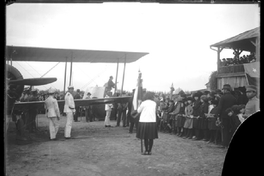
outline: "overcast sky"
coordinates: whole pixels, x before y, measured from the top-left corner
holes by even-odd
[[[6,45],[39,47],[104,50],[144,52],[150,53],[136,62],[127,64],[124,85],[124,90],[131,91],[136,85],[138,70],[142,71],[143,86],[149,90],[160,91],[169,91],[172,82],[175,88],[179,87],[185,90],[190,90],[204,89],[210,74],[217,69],[217,53],[210,49],[210,45],[256,27],[260,26],[260,10],[257,4],[242,4],[238,5],[230,4],[169,4],[147,3],[113,3],[91,4],[24,4],[13,4],[6,7]],[[96,85],[101,86],[107,81],[110,75],[116,77],[116,64],[73,63],[73,86],[82,90]],[[57,63],[35,62],[13,62],[13,66],[20,70],[24,78],[40,77],[53,67]],[[63,91],[65,63],[60,63],[44,77],[57,77],[57,82],[48,85],[35,87],[41,89],[47,89],[52,86]],[[119,65],[118,86],[120,90],[123,74],[123,64]],[[225,50],[221,53],[221,57],[233,57],[232,51]],[[67,86],[69,81],[67,76]]]

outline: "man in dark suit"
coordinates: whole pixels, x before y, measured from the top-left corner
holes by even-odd
[[[74,116],[74,121],[77,122],[78,122],[78,118],[80,115],[80,107],[76,107],[76,112]],[[81,99],[80,90],[81,89],[77,89],[77,91],[75,95],[74,94],[74,99]]]
[[[230,85],[229,84],[225,84],[223,87],[223,94],[220,99],[218,107],[218,111],[217,113],[219,116],[223,126],[223,128],[221,131],[222,139],[222,143],[223,147],[228,147],[232,136],[231,137],[229,126],[229,120],[228,116],[225,111],[226,111],[227,108],[231,108],[233,105],[237,104],[237,100],[236,99],[231,93],[232,89]]]

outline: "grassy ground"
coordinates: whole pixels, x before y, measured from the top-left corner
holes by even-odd
[[[135,137],[135,133],[129,134],[128,127],[116,127],[108,128],[104,127],[103,121],[87,122],[82,117],[81,122],[73,122],[72,135],[73,139],[65,140],[63,135],[66,118],[62,117],[60,121],[60,129],[57,137],[58,141],[50,141],[48,138],[48,120],[43,116],[39,114],[38,121],[38,131],[34,134],[30,134],[31,141],[22,143],[16,140],[15,129],[14,124],[10,123],[5,142],[6,148],[5,164],[6,174],[10,176],[16,175],[23,176],[58,176],[56,175],[71,176],[75,175],[82,176],[133,176],[137,175],[144,176],[165,176],[196,175],[221,175],[224,159],[227,151],[213,144],[208,144],[203,141],[195,141],[188,139],[184,139],[177,136],[164,133],[159,133],[159,138],[154,141],[152,155],[141,155],[140,150],[140,141]],[[112,120],[112,125],[115,126],[116,122]]]

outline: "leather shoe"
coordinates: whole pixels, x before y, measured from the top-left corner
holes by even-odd
[[[143,155],[148,155],[148,152],[146,151],[141,154]]]

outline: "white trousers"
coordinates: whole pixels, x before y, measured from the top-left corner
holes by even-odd
[[[111,110],[106,110],[106,114],[105,118],[104,125],[110,125],[110,122]]]
[[[57,117],[50,117],[48,118],[49,120],[49,127],[50,139],[55,139],[56,137],[56,135],[59,129],[59,120],[58,122]]]
[[[66,138],[71,137],[71,132],[73,120],[73,112],[67,112],[66,115],[67,121],[66,119],[66,124],[65,128],[64,135]]]

